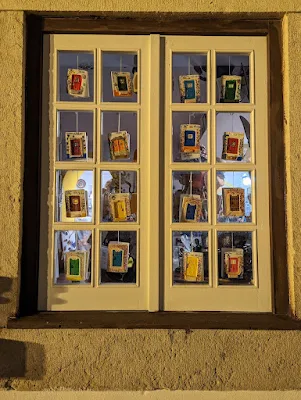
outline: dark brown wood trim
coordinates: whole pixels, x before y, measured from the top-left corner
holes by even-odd
[[[44,33],[75,33],[110,34],[149,34],[154,33],[180,35],[264,35],[268,35],[269,24],[267,20],[259,21],[261,20],[224,19],[219,20],[199,18],[189,19],[181,19],[177,16],[152,14],[143,18],[106,18],[102,17],[86,18],[56,18],[46,17],[44,20],[43,29]]]
[[[98,329],[103,328],[138,329],[184,329],[188,331],[192,329],[233,329],[248,330],[252,329],[257,330],[301,330],[301,321],[296,321],[284,316],[277,316],[273,314],[268,314],[205,312],[201,313],[187,312],[160,312],[156,313],[142,312],[104,312],[86,311],[84,312],[46,312],[18,319],[10,319],[8,323],[8,328],[13,329],[81,329],[94,328]]]
[[[287,264],[286,236],[285,201],[285,173],[284,144],[284,122],[283,99],[282,56],[282,44],[281,21],[274,22],[269,23],[268,45],[269,53],[269,128],[270,132],[269,149],[270,163],[271,223],[272,259],[274,287],[274,305],[276,314],[287,314],[289,310],[288,279]]]
[[[25,152],[24,156],[25,162],[24,166],[23,199],[23,229],[22,246],[21,269],[21,286],[19,308],[20,315],[28,315],[37,311],[38,288],[39,239],[40,227],[40,183],[41,179],[40,174],[40,143],[42,91],[42,19],[34,15],[29,15],[26,20],[26,56],[25,79]]]

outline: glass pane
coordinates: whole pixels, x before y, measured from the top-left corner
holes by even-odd
[[[102,112],[101,144],[102,154],[102,161],[133,162],[137,162],[137,151],[138,147],[137,138],[137,112]]]
[[[217,171],[216,177],[217,195],[217,222],[234,223],[243,223],[252,222],[252,190],[251,171]]]
[[[207,190],[207,171],[193,171],[189,172],[179,171],[174,171],[172,175],[173,181],[173,222],[208,222]]]
[[[250,103],[250,87],[249,80],[250,82],[249,54],[242,54],[218,53],[216,56],[216,103],[236,103],[240,102],[245,103]]]
[[[137,222],[137,173],[134,171],[101,171],[101,222]]]
[[[136,52],[129,53],[117,52],[102,52],[102,102],[137,102],[137,97],[139,82],[137,56]]]
[[[252,249],[252,232],[227,232],[218,232],[218,251],[219,285],[232,285],[247,284],[254,285],[253,276]]]
[[[172,237],[172,246],[173,251],[172,255],[173,259],[173,283],[176,284],[190,284],[188,283],[209,284],[208,256],[208,232],[189,231],[185,232],[181,231],[174,231]]]
[[[173,53],[172,60],[172,103],[207,103],[207,54],[191,53]]]
[[[136,231],[101,231],[100,266],[100,283],[136,283],[137,279],[137,235]]]
[[[173,154],[173,162],[208,162],[207,151],[207,117],[206,113],[188,112],[173,112],[172,115]]]
[[[93,194],[94,178],[93,171],[88,170],[58,170],[56,174],[56,216],[55,220],[59,222],[92,222],[93,218]]]
[[[57,117],[57,161],[93,161],[93,111],[59,111]]]
[[[250,124],[250,113],[244,113],[234,112],[236,113],[216,112],[216,161],[219,162],[231,163],[242,162],[251,162],[251,147]]]
[[[87,284],[91,282],[91,272],[92,240],[92,231],[74,230],[70,230],[66,231],[55,231],[54,250],[54,284],[68,284],[72,285]]]
[[[94,56],[93,52],[58,51],[58,80],[59,78],[58,87],[58,101],[65,101],[90,102],[94,100]]]

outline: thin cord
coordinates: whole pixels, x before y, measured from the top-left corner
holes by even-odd
[[[76,132],[79,132],[78,125],[78,112],[75,112],[76,118]]]
[[[192,198],[192,172],[190,172],[190,180],[189,178],[190,186],[190,195]]]
[[[119,193],[121,193],[121,171],[119,171]]]
[[[191,122],[191,113],[189,113],[189,125]]]
[[[190,243],[191,251],[193,251],[193,233],[191,230],[190,235]]]
[[[118,240],[118,244],[120,241],[119,230],[118,232],[117,230]]]
[[[234,241],[233,231],[232,234],[232,251],[234,247],[233,245]]]
[[[121,122],[121,115],[119,111],[118,116],[118,132],[120,132]]]
[[[120,57],[120,72],[122,72],[122,54]]]

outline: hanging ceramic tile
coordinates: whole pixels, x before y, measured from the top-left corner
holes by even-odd
[[[84,98],[89,97],[88,71],[83,70],[79,69],[68,69],[67,76],[67,93],[72,96],[75,97],[80,97]]]
[[[226,160],[241,161],[243,158],[244,135],[244,133],[230,132],[225,132],[223,138],[223,148],[222,159]]]
[[[224,188],[222,189],[223,199],[223,214],[226,216],[244,216],[245,214],[245,190],[241,188]]]
[[[113,72],[112,70],[111,75],[111,79],[113,96],[116,97],[131,97],[133,92],[132,82],[131,75],[129,72]]]
[[[77,159],[86,159],[87,157],[88,139],[86,132],[66,132],[65,134],[66,148],[66,155],[68,159],[72,158]]]
[[[199,75],[181,75],[183,76],[179,76],[179,81],[180,93],[181,103],[193,103],[200,102],[200,79]]]
[[[72,218],[82,217],[86,217],[87,215],[87,203],[88,205],[87,191],[85,190],[68,190],[65,192],[66,212],[66,216]]]
[[[224,75],[222,76],[221,77],[221,97],[220,102],[227,103],[239,102],[241,99],[240,95],[241,91],[241,76],[231,75]]]
[[[129,243],[114,241],[113,241],[108,244],[108,265],[107,270],[108,272],[125,273],[128,271],[129,251]]]

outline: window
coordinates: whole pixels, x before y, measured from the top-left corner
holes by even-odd
[[[267,37],[239,37],[146,35],[142,36],[118,35],[49,35],[44,42],[44,94],[42,152],[41,236],[39,302],[39,310],[96,310],[237,311],[272,312],[271,287],[268,154],[267,64]],[[49,99],[47,87],[49,78]]]

